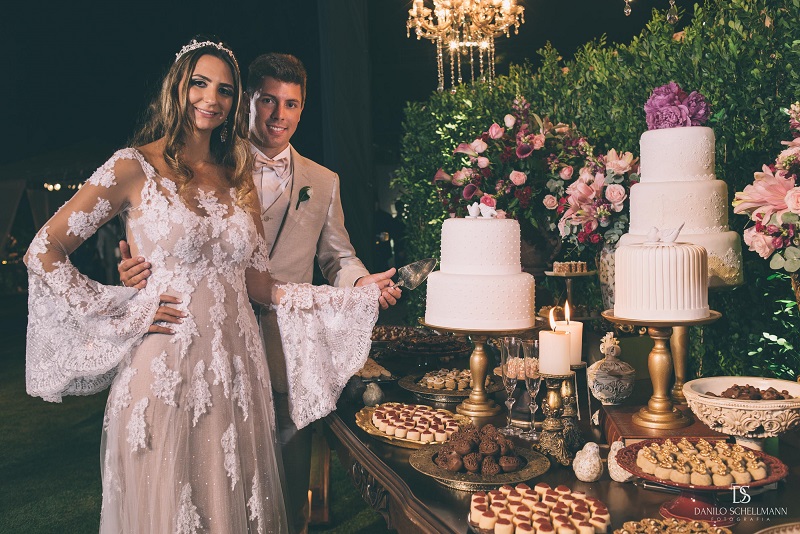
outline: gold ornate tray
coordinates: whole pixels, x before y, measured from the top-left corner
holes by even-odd
[[[425,375],[421,373],[405,376],[398,381],[398,385],[402,388],[412,393],[418,398],[422,400],[443,403],[455,403],[460,402],[472,393],[472,388],[461,390],[456,390],[436,389],[420,386],[417,382]],[[489,385],[485,387],[486,394],[492,394],[503,389],[502,382],[490,376]]]
[[[435,444],[442,444],[439,442],[423,443],[419,441],[410,440],[405,438],[399,438],[394,436],[390,436],[380,431],[372,422],[372,417],[376,407],[365,407],[355,414],[356,424],[371,436],[376,439],[399,447],[411,449],[418,449],[426,445]],[[456,421],[459,427],[463,427],[472,422],[469,417],[459,414],[448,412]]]
[[[486,476],[467,473],[453,473],[441,468],[434,463],[433,458],[440,448],[442,444],[431,444],[412,453],[409,458],[410,465],[418,471],[433,478],[443,486],[462,491],[478,491],[494,489],[500,486],[528,481],[546,472],[550,467],[550,462],[545,456],[533,450],[520,448],[515,449],[516,454],[523,458],[526,463],[520,470],[509,473],[503,473],[492,476]]]

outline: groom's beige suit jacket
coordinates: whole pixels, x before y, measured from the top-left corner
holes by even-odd
[[[352,287],[358,278],[370,274],[355,254],[344,225],[344,216],[341,204],[339,178],[336,173],[302,156],[292,147],[291,158],[293,173],[291,183],[271,206],[261,210],[266,242],[270,251],[270,269],[273,277],[284,282],[312,283],[315,256],[323,274],[330,284],[339,287]],[[274,311],[263,308],[261,314],[262,330],[273,389],[279,393],[287,393],[286,369],[280,334]],[[300,201],[300,191],[309,186],[310,199]]]

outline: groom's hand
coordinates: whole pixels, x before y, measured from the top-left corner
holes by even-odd
[[[139,289],[146,287],[147,279],[150,275],[151,264],[142,257],[132,258],[129,245],[124,239],[119,244],[121,256],[121,261],[118,266],[118,270],[120,279],[124,286]]]
[[[396,304],[402,293],[401,289],[395,286],[391,278],[396,272],[396,268],[392,268],[384,272],[372,274],[359,278],[354,286],[358,287],[363,286],[373,283],[377,284],[381,291],[381,295],[379,301],[381,309],[385,309]]]

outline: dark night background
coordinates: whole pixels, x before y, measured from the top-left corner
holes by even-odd
[[[45,196],[41,183],[76,183],[83,180],[115,151],[125,145],[177,51],[196,34],[215,35],[230,43],[245,76],[247,65],[259,54],[269,51],[292,53],[305,62],[309,75],[308,97],[301,122],[292,142],[300,153],[341,173],[343,205],[353,244],[368,267],[384,267],[384,260],[372,262],[372,256],[385,256],[375,238],[392,217],[373,210],[377,199],[384,210],[391,210],[390,171],[398,164],[404,105],[409,101],[424,101],[436,88],[437,80],[434,43],[405,36],[410,0],[337,0],[251,1],[163,3],[77,0],[70,2],[22,2],[0,10],[0,39],[3,61],[0,108],[6,123],[0,144],[0,181],[25,179],[29,194],[23,196],[11,231],[21,252],[27,239],[69,195],[67,190]],[[536,52],[549,41],[568,59],[582,44],[605,35],[609,42],[627,42],[644,28],[655,8],[666,11],[670,0],[633,0],[633,14],[623,15],[624,0],[519,0],[525,8],[525,22],[515,36],[497,38],[497,75],[508,73],[509,64],[538,63]],[[676,31],[692,16],[694,0],[677,0],[684,16]]]
[[[2,103],[8,128],[4,128],[0,165],[89,140],[114,147],[124,144],[175,52],[196,33],[213,33],[230,42],[243,68],[258,54],[268,51],[290,52],[301,58],[309,70],[309,100],[293,144],[312,159],[324,159],[318,134],[320,127],[319,90],[320,48],[317,0],[312,0],[161,3],[106,1],[78,2],[25,2],[3,8],[0,36],[3,53]],[[368,19],[371,69],[371,106],[352,109],[352,113],[372,113],[374,144],[395,154],[398,147],[404,102],[425,99],[437,85],[433,43],[406,38],[405,23],[411,0],[365,0]],[[535,51],[549,41],[567,57],[580,45],[605,33],[611,41],[627,41],[644,27],[654,7],[666,10],[669,0],[634,0],[632,16],[624,17],[622,0],[523,0],[526,21],[518,36],[497,39],[498,74],[506,73],[510,62],[536,61]],[[677,2],[691,14],[692,0]]]

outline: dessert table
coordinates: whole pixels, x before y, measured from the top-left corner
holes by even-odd
[[[467,523],[470,493],[447,488],[414,469],[407,461],[413,450],[401,448],[375,440],[356,425],[355,414],[363,405],[341,401],[337,410],[325,418],[326,435],[331,448],[336,451],[342,464],[359,492],[368,504],[385,518],[388,527],[402,533],[470,533]],[[572,470],[556,464],[533,482],[546,482],[554,487],[562,484],[600,499],[608,505],[612,523],[609,533],[627,521],[636,521],[648,517],[659,518],[659,508],[663,502],[676,498],[677,494],[645,489],[632,483],[621,484],[611,480],[607,470],[597,483],[578,482]],[[800,509],[794,503],[800,487],[800,450],[796,442],[782,441],[780,445],[780,457],[790,468],[788,477],[774,490],[752,496],[750,503],[732,503],[733,494],[720,496],[721,506],[740,508],[742,521],[731,529],[737,534],[752,533],[786,523],[800,522]],[[385,387],[386,401],[417,402],[411,394],[396,387]],[[587,439],[600,443],[604,441],[599,429],[588,426],[584,417],[582,430]],[[502,424],[504,414],[500,414],[493,422]],[[454,406],[436,405],[452,410]]]

